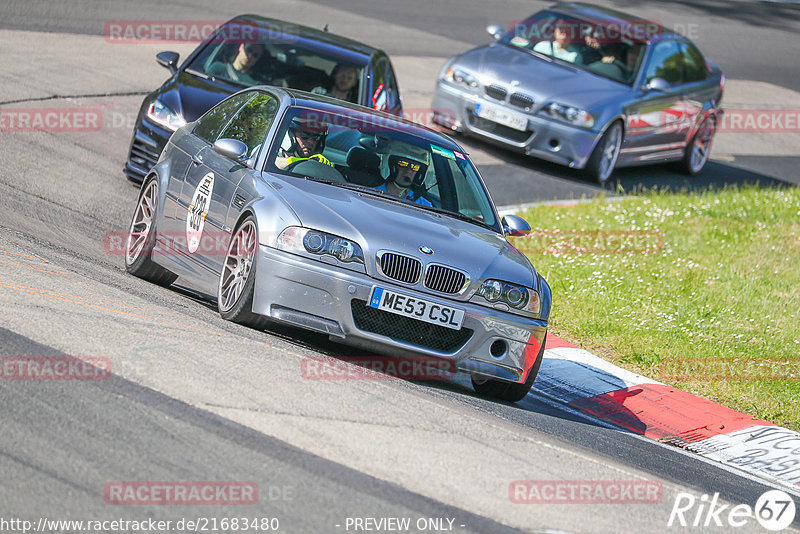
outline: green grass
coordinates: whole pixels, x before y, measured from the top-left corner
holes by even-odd
[[[535,230],[586,231],[647,231],[663,235],[663,249],[653,253],[551,253],[532,251],[537,238],[520,238],[513,240],[551,284],[553,296],[551,331],[626,368],[736,409],[800,431],[800,189],[760,189],[752,187],[702,193],[669,193],[652,191],[615,202],[598,201],[567,207],[539,206],[520,213]]]

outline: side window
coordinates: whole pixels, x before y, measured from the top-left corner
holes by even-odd
[[[701,53],[693,45],[686,43],[681,43],[681,49],[682,47],[685,75],[685,81],[688,83],[704,80],[707,75],[706,63]]]
[[[248,100],[254,96],[255,92],[246,92],[227,99],[210,110],[198,120],[193,130],[194,134],[212,144],[218,139],[221,132],[235,112]]]
[[[264,141],[267,132],[275,117],[278,107],[277,99],[265,93],[259,93],[247,102],[238,112],[219,137],[240,140],[247,146],[248,157],[254,157],[257,153],[258,149]]]
[[[400,106],[399,90],[394,71],[390,63],[388,61],[385,63],[386,67],[386,81],[385,81],[387,92],[387,101],[389,109],[394,109]]]
[[[386,65],[386,60],[382,58],[374,65],[372,91],[369,104],[373,109],[380,110],[384,110],[388,109],[387,92]]]
[[[654,78],[662,78],[672,86],[683,84],[683,76],[682,72],[683,64],[682,55],[679,47],[677,41],[662,41],[655,45],[647,67],[645,82],[649,82]]]

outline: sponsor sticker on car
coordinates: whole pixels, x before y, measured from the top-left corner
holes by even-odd
[[[369,306],[384,311],[457,330],[461,328],[464,316],[464,310],[459,309],[398,293],[377,286],[373,288],[369,302]]]
[[[474,110],[474,114],[480,117],[516,130],[523,131],[527,130],[528,121],[527,116],[506,109],[502,107],[486,103],[477,103]]]

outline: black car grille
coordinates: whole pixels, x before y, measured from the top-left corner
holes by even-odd
[[[424,322],[367,306],[366,301],[353,299],[351,303],[351,308],[355,325],[358,329],[391,338],[396,341],[407,343],[426,349],[444,353],[452,353],[464,346],[473,334],[473,330],[465,328],[456,330]]]
[[[133,163],[149,170],[155,165],[160,155],[158,148],[146,144],[140,139],[134,139],[129,156],[129,160]]]
[[[535,102],[534,98],[526,94],[522,93],[513,93],[509,99],[509,103],[515,106],[522,108],[526,110],[530,110],[533,106]]]
[[[527,141],[534,132],[528,130],[521,131],[484,119],[473,114],[467,114],[468,120],[471,126],[479,130],[491,133],[509,140],[510,141],[520,143]]]
[[[419,280],[421,271],[421,262],[413,258],[393,253],[385,252],[379,260],[381,269],[384,275],[392,279],[407,283],[415,283]]]
[[[492,84],[492,85],[485,86],[484,90],[487,95],[495,99],[500,100],[504,100],[507,94],[507,90],[500,86]]]
[[[464,286],[467,278],[465,274],[461,272],[444,266],[433,264],[428,267],[424,281],[424,286],[430,289],[440,292],[454,294],[459,292]]]

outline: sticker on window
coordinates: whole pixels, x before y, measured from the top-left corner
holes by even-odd
[[[464,160],[466,159],[464,155],[465,154],[459,153],[461,152],[454,151],[455,156],[460,159]]]
[[[454,152],[439,146],[431,144],[431,148],[433,152],[441,156],[445,157],[449,159],[455,160]]]

